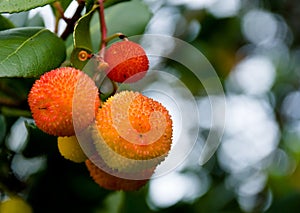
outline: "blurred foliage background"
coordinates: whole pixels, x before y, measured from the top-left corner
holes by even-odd
[[[201,166],[197,163],[201,145],[197,145],[183,165],[165,176],[151,180],[144,188],[136,192],[114,192],[100,188],[90,177],[84,164],[75,164],[64,159],[57,150],[56,137],[49,136],[36,129],[31,120],[26,98],[34,79],[1,79],[0,84],[1,109],[0,122],[0,196],[4,197],[6,192],[17,193],[26,199],[35,212],[140,212],[298,212],[300,208],[300,169],[299,165],[300,153],[300,48],[300,3],[296,0],[143,0],[153,15],[145,29],[138,28],[131,30],[132,34],[141,33],[156,33],[174,36],[188,42],[201,51],[213,65],[223,85],[226,97],[226,124],[222,141],[215,154],[205,165]],[[179,75],[183,82],[189,82],[189,88],[196,91],[200,114],[200,123],[201,129],[197,143],[204,143],[208,127],[210,104],[200,84],[193,84],[193,76],[186,74],[185,68],[170,62],[163,65]],[[53,30],[53,23],[49,21],[50,7],[44,7],[33,16],[28,13],[15,14],[8,17],[15,26],[45,26]],[[135,8],[128,8],[130,14],[138,13]]]

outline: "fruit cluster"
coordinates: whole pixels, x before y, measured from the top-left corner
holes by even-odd
[[[58,149],[62,156],[74,162],[84,162],[94,181],[104,188],[112,190],[137,190],[147,183],[153,174],[155,169],[166,157],[171,147],[172,139],[172,121],[168,111],[162,104],[137,92],[129,91],[123,91],[113,94],[106,100],[102,101],[99,95],[99,90],[92,78],[80,70],[70,67],[61,67],[44,74],[34,84],[28,96],[28,103],[37,127],[48,134],[58,136]],[[145,76],[149,66],[149,62],[143,47],[131,41],[126,40],[117,42],[110,46],[105,53],[104,62],[109,65],[105,70],[107,77],[112,81],[122,83],[130,83],[138,81]]]

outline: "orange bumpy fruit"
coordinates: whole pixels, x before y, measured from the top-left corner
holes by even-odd
[[[41,78],[35,82],[28,96],[28,102],[34,119],[38,128],[47,133],[56,136],[70,136],[75,135],[75,129],[79,131],[87,127],[94,119],[100,103],[98,92],[98,89],[92,79],[87,75],[81,71],[71,67],[62,67],[48,72],[41,76]]]
[[[107,75],[110,79],[117,82],[121,82],[130,83],[135,82],[139,80],[145,76],[146,72],[149,68],[149,61],[147,56],[143,48],[138,44],[134,42],[130,41],[120,41],[122,42],[117,42],[111,45],[107,50],[105,54],[105,60],[108,64],[110,68],[106,69]]]
[[[99,154],[108,166],[119,171],[128,172],[136,172],[140,170],[153,167],[160,163],[167,155],[171,147],[172,139],[172,120],[166,108],[160,103],[137,92],[127,91],[122,91],[109,98],[98,112],[96,116],[96,132],[94,135],[94,144]]]
[[[88,170],[89,171],[92,178],[98,185],[106,189],[111,190],[112,190],[135,191],[143,187],[149,180],[154,171],[155,167],[135,174],[130,174],[132,178],[132,179],[128,175],[126,179],[121,176],[125,174],[118,173],[108,167],[102,160],[99,156],[94,156],[90,159],[93,159],[93,161],[89,159],[88,158],[85,162]],[[137,179],[132,176],[135,176],[140,178],[141,179]],[[94,163],[92,162],[96,162],[96,164]]]
[[[65,158],[74,162],[79,163],[84,162],[87,158],[87,157],[83,151],[76,137],[77,136],[71,136],[69,137],[58,137],[58,148],[61,155]]]

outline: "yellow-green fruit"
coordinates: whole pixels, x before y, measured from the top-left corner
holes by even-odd
[[[58,137],[58,148],[61,155],[65,158],[74,162],[79,163],[84,162],[87,158],[80,145],[75,135],[70,137]]]
[[[10,199],[6,200],[5,201],[0,203],[0,213],[32,213],[33,211],[30,205],[24,200],[18,197],[11,197]]]

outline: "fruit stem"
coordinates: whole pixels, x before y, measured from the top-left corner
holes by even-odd
[[[59,16],[61,16],[58,18],[62,18],[66,23],[67,21],[67,24],[70,19],[66,17],[65,17],[64,13],[64,9],[62,7],[61,3],[57,1],[58,2],[54,2],[53,5],[53,6],[57,11]]]
[[[60,19],[63,19],[67,24],[70,19],[66,18],[64,14],[65,11],[64,10],[62,7],[61,3],[57,1],[58,2],[54,2],[53,5],[53,6],[56,10],[57,11],[56,14],[55,27],[54,32],[57,33],[58,33],[58,27]]]
[[[99,6],[99,13],[100,23],[101,37],[100,48],[99,55],[102,59],[104,58],[105,50],[107,43],[106,38],[107,40],[107,28],[105,20],[104,9],[104,1],[106,0],[98,0]]]
[[[128,40],[126,35],[120,32],[118,33],[116,33],[106,38],[105,41],[107,43],[116,38],[123,39],[124,40]]]

